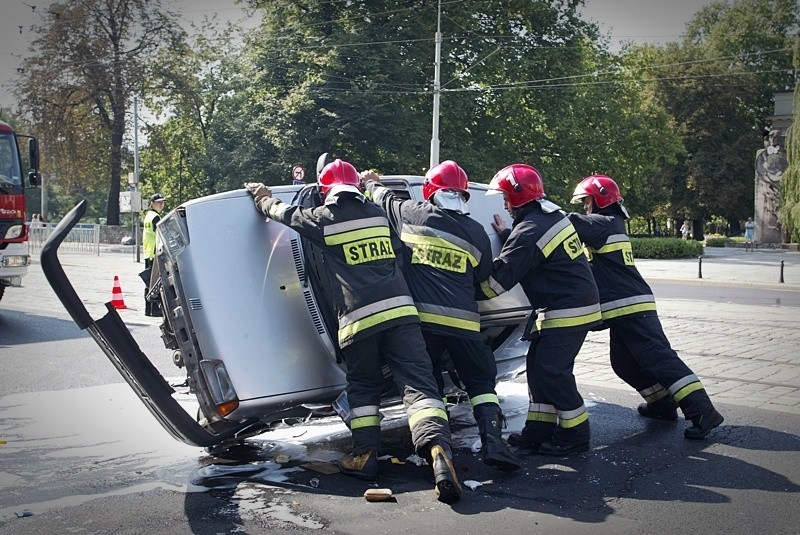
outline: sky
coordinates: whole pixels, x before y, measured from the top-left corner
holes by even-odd
[[[586,19],[597,22],[603,31],[612,33],[612,50],[618,49],[618,43],[625,41],[662,43],[676,40],[683,32],[685,25],[695,12],[712,2],[708,0],[586,0],[583,11]],[[0,106],[7,107],[14,105],[10,89],[20,62],[34,36],[30,32],[31,26],[38,21],[39,14],[52,2],[48,0],[0,0]],[[232,0],[165,0],[165,5],[169,5],[184,16],[186,21],[200,22],[203,18],[216,12],[221,20],[239,20],[244,10]]]

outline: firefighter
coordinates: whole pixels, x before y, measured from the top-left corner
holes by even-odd
[[[382,363],[388,364],[402,396],[415,449],[432,463],[435,480],[435,490],[439,500],[448,503],[459,501],[461,489],[452,460],[450,429],[444,403],[439,397],[430,359],[426,352],[419,323],[419,317],[395,256],[400,241],[391,231],[385,212],[366,200],[360,189],[359,174],[351,164],[338,159],[324,167],[318,179],[324,204],[316,208],[304,208],[287,204],[271,197],[271,189],[259,183],[249,183],[244,186],[253,196],[258,209],[272,219],[290,227],[303,236],[323,247],[326,254],[325,275],[336,293],[332,298],[338,317],[338,343],[346,362],[347,391],[350,413],[348,424],[352,434],[352,451],[341,458],[339,467],[343,473],[365,480],[375,480],[378,474],[378,454],[380,443],[380,404],[384,381]]]
[[[604,175],[592,175],[582,180],[575,189],[572,203],[583,203],[586,214],[570,213],[569,217],[585,246],[600,295],[603,322],[610,332],[610,359],[612,367],[617,375],[640,393],[646,402],[638,405],[638,412],[645,417],[666,420],[677,420],[677,406],[693,424],[684,430],[685,438],[702,439],[723,422],[723,417],[715,408],[697,376],[686,365],[671,347],[657,315],[655,299],[650,288],[636,268],[625,222],[629,217],[617,184],[612,178]]]
[[[487,278],[491,271],[492,253],[489,239],[481,224],[468,216],[468,176],[456,162],[448,160],[433,167],[426,174],[422,189],[425,202],[402,199],[380,184],[378,174],[364,171],[361,175],[369,198],[387,212],[390,224],[403,242],[404,272],[420,318],[427,351],[432,360],[440,395],[444,397],[444,384],[442,376],[444,353],[448,352],[469,397],[481,437],[483,462],[504,471],[520,469],[519,461],[509,449],[502,436],[504,419],[495,389],[497,369],[493,354],[483,341],[480,329],[480,318],[475,297],[476,285]]]
[[[498,257],[494,259],[491,277],[481,285],[480,298],[493,298],[520,283],[533,309],[523,339],[531,341],[527,356],[527,375],[530,403],[525,425],[520,433],[512,433],[507,440],[511,445],[544,455],[559,456],[588,451],[590,443],[590,430],[588,412],[578,391],[573,373],[574,362],[589,329],[598,326],[601,318],[598,292],[576,231],[558,206],[546,199],[541,176],[534,167],[524,164],[512,164],[499,171],[490,182],[487,194],[503,193],[505,207],[514,222],[508,230],[501,216],[496,214],[492,224],[504,244]]]
[[[142,242],[145,268],[145,272],[151,272],[154,263],[156,244],[156,226],[160,220],[160,214],[163,210],[166,197],[159,193],[155,193],[150,197],[149,204],[149,208],[144,217],[143,224]],[[160,317],[162,314],[160,306],[157,302],[148,300],[147,295],[150,287],[147,282],[144,292],[145,300],[145,315],[148,316]],[[145,278],[149,279],[149,275]]]

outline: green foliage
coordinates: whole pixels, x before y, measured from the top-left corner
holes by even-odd
[[[724,247],[728,243],[733,243],[734,241],[732,238],[719,236],[715,237],[711,237],[707,236],[705,239],[705,247]]]
[[[658,94],[679,124],[687,154],[676,163],[662,165],[661,170],[670,191],[669,209],[674,213],[703,219],[716,215],[731,221],[742,219],[753,210],[753,158],[762,144],[761,131],[768,124],[773,93],[784,90],[793,82],[789,47],[800,18],[795,0],[737,0],[733,2],[715,2],[698,12],[688,26],[682,43],[669,45],[662,50],[661,67],[657,72]]]
[[[164,92],[164,102],[172,102],[170,124],[156,125],[150,135],[153,146],[146,181],[162,183],[161,190],[176,190],[176,154],[191,152],[193,163],[183,160],[184,175],[197,171],[197,180],[215,192],[238,187],[247,179],[273,184],[290,182],[289,170],[297,162],[304,164],[311,180],[316,159],[322,151],[350,160],[359,168],[375,168],[385,174],[422,174],[428,169],[431,131],[433,38],[436,28],[436,3],[419,6],[396,0],[347,2],[284,1],[256,2],[264,24],[247,37],[246,53],[239,54],[222,45],[216,55],[197,45],[184,58],[179,82]],[[660,160],[673,160],[683,150],[672,120],[650,90],[637,82],[637,73],[601,47],[595,27],[579,19],[575,2],[554,3],[513,0],[502,2],[463,1],[457,10],[445,6],[443,21],[440,159],[457,159],[474,181],[487,182],[499,168],[516,161],[533,163],[544,175],[549,198],[566,204],[576,183],[590,172],[604,172],[616,177],[636,211],[649,214],[654,204],[650,185]],[[203,189],[196,188],[187,194],[201,194]]]
[[[308,181],[314,179],[315,162],[322,151],[385,174],[423,174],[429,166],[437,3],[396,0],[350,0],[342,3],[313,0],[250,0],[246,5],[263,20],[257,29],[202,27],[189,42],[181,31],[160,32],[174,27],[176,16],[162,13],[157,2],[130,2],[143,16],[140,31],[129,27],[128,43],[142,42],[150,47],[130,48],[118,62],[95,61],[98,52],[110,54],[100,32],[83,35],[93,25],[70,15],[42,26],[25,93],[28,111],[41,132],[45,162],[56,171],[52,192],[54,204],[67,205],[71,195],[106,189],[110,211],[132,161],[124,143],[125,111],[131,95],[139,93],[159,120],[142,126],[148,146],[141,151],[141,177],[144,196],[159,190],[174,202],[241,187],[242,182],[289,183],[291,167],[303,163]],[[566,207],[576,182],[591,173],[609,174],[620,184],[627,208],[644,222],[636,233],[664,232],[666,220],[719,218],[732,229],[753,210],[753,160],[770,108],[772,92],[793,82],[785,48],[799,18],[794,0],[741,0],[714,3],[697,13],[682,42],[666,46],[631,46],[618,55],[610,52],[595,26],[579,17],[580,1],[508,0],[493,2],[465,0],[443,4],[439,160],[456,159],[474,181],[488,182],[498,169],[512,162],[529,162],[542,172],[548,197]],[[115,93],[99,82],[114,79],[107,64],[123,65],[122,92]],[[784,221],[800,221],[800,193],[788,201]],[[91,5],[116,5],[121,0],[54,3],[79,10]],[[69,50],[51,26],[82,40]],[[146,29],[154,21],[164,22],[149,34]],[[71,67],[89,64],[97,68],[81,71]]]
[[[793,99],[793,124],[790,128],[787,137],[787,157],[789,165],[782,178],[780,219],[783,226],[787,231],[792,242],[800,242],[800,135],[798,135],[800,122],[800,81],[795,87]],[[796,36],[794,54],[795,68],[800,68],[800,36]]]
[[[162,48],[180,42],[182,35],[175,22],[175,15],[170,16],[162,10],[160,0],[85,0],[55,3],[39,13],[40,21],[33,29],[32,55],[24,60],[26,77],[21,79],[16,91],[24,111],[37,124],[37,133],[42,141],[45,174],[56,178],[51,185],[67,197],[85,190],[104,192],[106,201],[101,203],[106,212],[109,224],[119,224],[119,191],[124,180],[122,172],[129,154],[124,146],[130,102],[133,95],[147,92],[148,84],[156,81],[152,74],[149,61]]]
[[[630,239],[633,252],[636,258],[653,259],[673,259],[697,257],[703,253],[703,243],[692,240],[684,240],[677,238],[639,238],[631,237]]]

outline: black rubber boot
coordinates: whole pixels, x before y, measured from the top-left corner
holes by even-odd
[[[503,471],[514,471],[521,468],[520,462],[510,450],[502,436],[502,430],[504,419],[500,407],[494,403],[484,403],[474,407],[474,414],[479,430],[482,445],[481,449],[482,459],[485,464]]]
[[[692,425],[684,431],[685,438],[697,440],[705,438],[712,430],[720,425],[724,420],[723,416],[714,408],[712,407],[701,415],[692,418]]]
[[[453,462],[452,452],[448,443],[438,442],[430,446],[430,454],[435,480],[435,492],[439,501],[450,504],[459,501],[462,490]]]
[[[556,423],[533,421],[527,421],[525,425],[520,433],[513,433],[509,435],[508,442],[511,446],[531,452],[536,452],[542,443],[550,440],[556,427]]]
[[[588,420],[576,426],[568,429],[558,427],[555,431],[551,440],[542,443],[537,452],[542,455],[553,456],[564,456],[572,454],[585,452],[590,449],[590,429]]]
[[[664,420],[670,421],[674,421],[678,419],[677,404],[673,401],[671,397],[664,397],[652,403],[642,403],[637,408],[638,413],[643,416],[648,418]]]

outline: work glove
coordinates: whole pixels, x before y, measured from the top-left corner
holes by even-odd
[[[379,175],[375,172],[370,170],[366,170],[361,172],[359,176],[362,183],[365,185],[370,182],[379,182]]]
[[[253,197],[255,202],[257,206],[261,207],[261,201],[268,198],[272,196],[270,188],[266,186],[262,183],[245,183],[244,186]]]

